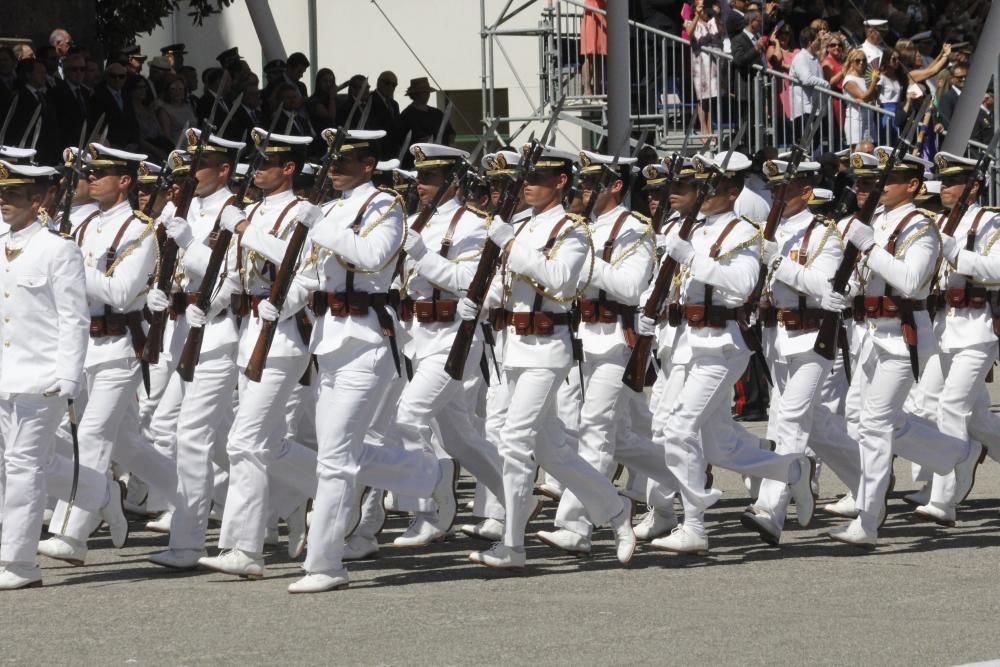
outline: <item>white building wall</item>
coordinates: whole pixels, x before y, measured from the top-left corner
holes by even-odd
[[[358,72],[368,76],[373,86],[380,71],[391,69],[401,82],[396,94],[402,108],[409,102],[403,93],[410,78],[428,76],[371,0],[317,0],[317,68],[330,67],[341,84]],[[379,5],[443,89],[479,89],[481,84],[480,0],[379,0]],[[232,6],[196,27],[182,10],[150,35],[141,35],[138,40],[145,54],[158,55],[161,46],[183,41],[189,51],[184,61],[201,71],[216,64],[215,55],[234,45],[258,74],[263,66],[260,47],[245,2],[237,0]],[[539,43],[537,37],[508,36],[500,38],[514,68],[508,65],[498,48],[495,53],[494,74],[497,88],[508,88],[509,112],[514,117],[528,115],[539,100]],[[270,0],[269,4],[287,53],[300,51],[309,56],[308,0]],[[540,0],[503,25],[506,30],[536,28],[546,0]],[[557,139],[557,144],[570,149],[579,144],[581,133],[568,123],[559,124],[565,135]],[[493,23],[508,0],[485,0],[487,22]],[[524,92],[518,85],[514,70],[525,85]],[[311,88],[311,72],[306,73],[306,86]],[[520,136],[527,139],[532,127]]]

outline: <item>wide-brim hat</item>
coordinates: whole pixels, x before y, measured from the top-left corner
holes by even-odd
[[[427,77],[418,77],[410,80],[410,83],[405,92],[406,95],[410,95],[420,93],[427,93],[434,92],[436,89],[431,86]]]

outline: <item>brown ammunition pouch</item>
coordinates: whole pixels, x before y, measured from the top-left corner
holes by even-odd
[[[436,299],[416,300],[407,298],[401,300],[399,313],[402,320],[411,321],[415,318],[419,323],[450,323],[455,321],[457,300]]]
[[[358,291],[329,293],[316,291],[312,293],[310,298],[313,311],[320,317],[328,313],[333,317],[366,316],[371,308],[381,308],[388,304],[389,298],[386,293],[371,294],[366,292]]]
[[[194,305],[198,299],[198,293],[182,292],[175,292],[170,295],[171,304],[168,309],[170,320],[176,320],[178,316],[185,313],[189,305]]]
[[[666,319],[669,325],[673,327],[679,327],[684,318],[683,306],[678,303],[672,303],[668,305],[666,313]]]
[[[788,331],[798,331],[811,332],[819,330],[825,311],[818,308],[792,309],[780,309],[772,307],[762,308],[758,310],[758,321],[763,327],[770,328],[781,326]]]
[[[604,301],[584,299],[579,301],[581,322],[587,324],[601,323],[606,324],[613,324],[623,317],[633,317],[636,311],[636,307],[623,304],[613,301]]]
[[[133,311],[128,313],[107,313],[103,316],[92,317],[90,323],[90,338],[97,338],[123,336],[127,333],[131,333],[133,327],[138,326],[141,331],[142,317],[142,311]]]
[[[513,326],[517,335],[522,336],[534,335],[539,336],[553,336],[555,326],[569,326],[571,322],[571,313],[567,312],[556,313],[545,311],[525,311],[515,312],[499,309],[491,309],[490,317],[496,330],[500,330],[508,326]]]
[[[744,321],[746,316],[744,307],[731,308],[720,306],[707,306],[699,304],[689,304],[682,307],[682,318],[686,320],[689,327],[697,329],[704,328],[726,328],[728,321]]]
[[[952,288],[947,289],[945,296],[947,305],[954,308],[969,308],[980,309],[986,307],[989,297],[989,291],[984,287],[968,285],[964,287]]]
[[[908,308],[913,312],[927,311],[926,299],[907,299],[889,296],[864,296],[863,300],[864,306],[864,318],[885,318],[900,319],[904,309]]]
[[[509,323],[509,312],[501,308],[496,307],[488,309],[487,320],[493,328],[493,330],[498,332],[504,329]]]

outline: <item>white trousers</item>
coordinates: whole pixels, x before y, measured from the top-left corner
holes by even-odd
[[[202,354],[191,383],[181,382],[182,398],[177,423],[177,485],[169,544],[171,549],[204,549],[205,535],[214,491],[222,491],[221,496],[225,498],[225,491],[217,488],[216,472],[213,462],[223,469],[229,466],[221,438],[231,424],[233,410],[232,395],[237,382],[235,358],[236,350],[233,344]]]
[[[272,460],[279,454],[288,429],[286,420],[288,401],[309,362],[309,355],[269,358],[259,382],[251,382],[243,373],[239,375],[239,404],[226,444],[230,467],[228,488],[218,546],[223,549],[237,548],[255,554],[262,553],[270,507],[280,493],[299,494],[299,504],[307,499],[301,490],[312,485],[299,485],[290,489],[272,488],[269,469]],[[280,479],[275,481],[274,487],[282,487]]]
[[[797,481],[799,456],[778,454],[759,448],[759,440],[733,421],[730,409],[730,399],[733,385],[743,372],[750,357],[749,351],[728,347],[705,351],[701,350],[685,365],[683,386],[673,405],[662,405],[657,408],[668,410],[662,430],[662,436],[667,466],[677,479],[685,513],[685,521],[700,522],[706,508],[712,505],[721,494],[716,490],[705,490],[707,463],[753,476],[772,479],[787,483]]]
[[[55,435],[60,422],[67,410],[66,399],[48,398],[37,395],[19,394],[0,397],[0,459],[3,463],[4,483],[4,520],[0,534],[0,561],[28,565],[35,563],[47,495],[68,499],[71,490],[73,473],[73,460],[54,455]],[[105,504],[108,490],[106,476],[92,468],[80,466],[75,506],[91,511],[97,511]]]
[[[776,444],[776,452],[783,454],[805,454],[808,446],[852,489],[856,486],[860,472],[860,454],[856,443],[811,437],[814,432],[829,427],[828,422],[836,418],[824,403],[824,385],[829,382],[834,369],[834,362],[823,358],[811,350],[790,357],[772,360],[771,372],[774,383],[772,390],[767,434]],[[790,499],[789,485],[765,478],[761,483],[759,494],[755,506],[769,513],[779,528],[783,527]]]
[[[676,486],[676,481],[666,468],[662,451],[650,440],[641,438],[637,433],[625,433],[629,420],[626,413],[630,406],[632,390],[623,384],[622,379],[629,356],[628,349],[606,355],[592,355],[583,365],[586,392],[581,409],[577,450],[581,457],[603,475],[610,477],[614,470],[616,462],[626,464],[650,478],[657,479],[668,486]],[[555,525],[589,537],[593,527],[587,516],[583,505],[570,489],[562,494],[555,518]],[[660,507],[663,512],[668,507]]]
[[[505,423],[500,434],[500,453],[503,458],[503,481],[507,515],[504,543],[512,547],[523,547],[525,529],[533,504],[532,494],[536,468],[540,465],[558,479],[581,500],[593,524],[603,526],[622,511],[622,502],[611,482],[589,464],[567,444],[561,422],[556,413],[557,388],[565,379],[570,369],[534,368],[507,368],[510,400]]]
[[[909,358],[888,354],[868,339],[862,344],[846,403],[848,432],[859,443],[862,470],[855,498],[866,530],[875,531],[883,507],[892,467],[892,458],[895,453],[943,475],[951,470],[969,454],[969,444],[963,440],[942,434],[932,423],[904,412],[903,407],[914,381]]]

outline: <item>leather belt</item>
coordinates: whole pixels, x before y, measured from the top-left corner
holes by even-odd
[[[551,336],[554,332],[554,326],[568,326],[571,321],[571,314],[567,312],[529,311],[514,312],[500,309],[491,309],[490,316],[497,330],[510,326],[514,327],[516,335],[523,336],[531,335],[542,336]]]
[[[170,295],[171,301],[168,311],[170,320],[176,320],[178,316],[185,313],[188,306],[196,303],[198,299],[198,293],[182,292],[175,292]]]
[[[955,308],[968,308],[981,309],[986,307],[990,298],[995,291],[991,291],[984,287],[972,286],[967,287],[948,288],[944,296],[945,305]]]
[[[143,311],[133,311],[121,314],[115,313],[91,318],[89,332],[90,338],[116,337],[125,335],[136,327],[140,328],[143,321]]]
[[[901,315],[901,309],[907,305],[912,312],[927,311],[927,299],[910,299],[888,296],[863,296],[863,318],[890,318],[899,319]],[[857,309],[855,307],[855,320],[859,322]]]
[[[808,332],[817,331],[825,314],[823,309],[816,308],[794,309],[780,309],[772,307],[763,307],[758,310],[758,320],[763,327],[772,328],[780,325],[788,331],[804,331]]]
[[[631,306],[613,301],[604,301],[584,299],[579,301],[581,322],[589,324],[603,323],[610,324],[618,322],[622,315],[633,317],[636,311],[636,306]]]
[[[311,306],[317,316],[322,316],[328,312],[332,316],[336,317],[357,316],[363,316],[368,314],[369,309],[387,305],[389,301],[388,295],[384,293],[373,294],[359,291],[330,293],[317,291],[311,294]]]
[[[264,295],[253,295],[242,293],[232,294],[230,309],[233,314],[238,318],[247,317],[252,313],[254,317],[258,317],[258,307],[261,301],[269,298]]]
[[[400,301],[399,315],[402,320],[411,321],[415,318],[420,323],[433,323],[437,322],[450,323],[455,321],[457,304],[457,300],[436,299],[417,300],[405,298]]]
[[[694,328],[725,328],[728,322],[744,320],[746,312],[744,307],[731,308],[720,306],[711,306],[707,307],[701,304],[687,304],[682,307],[682,318],[686,320],[689,327]]]

